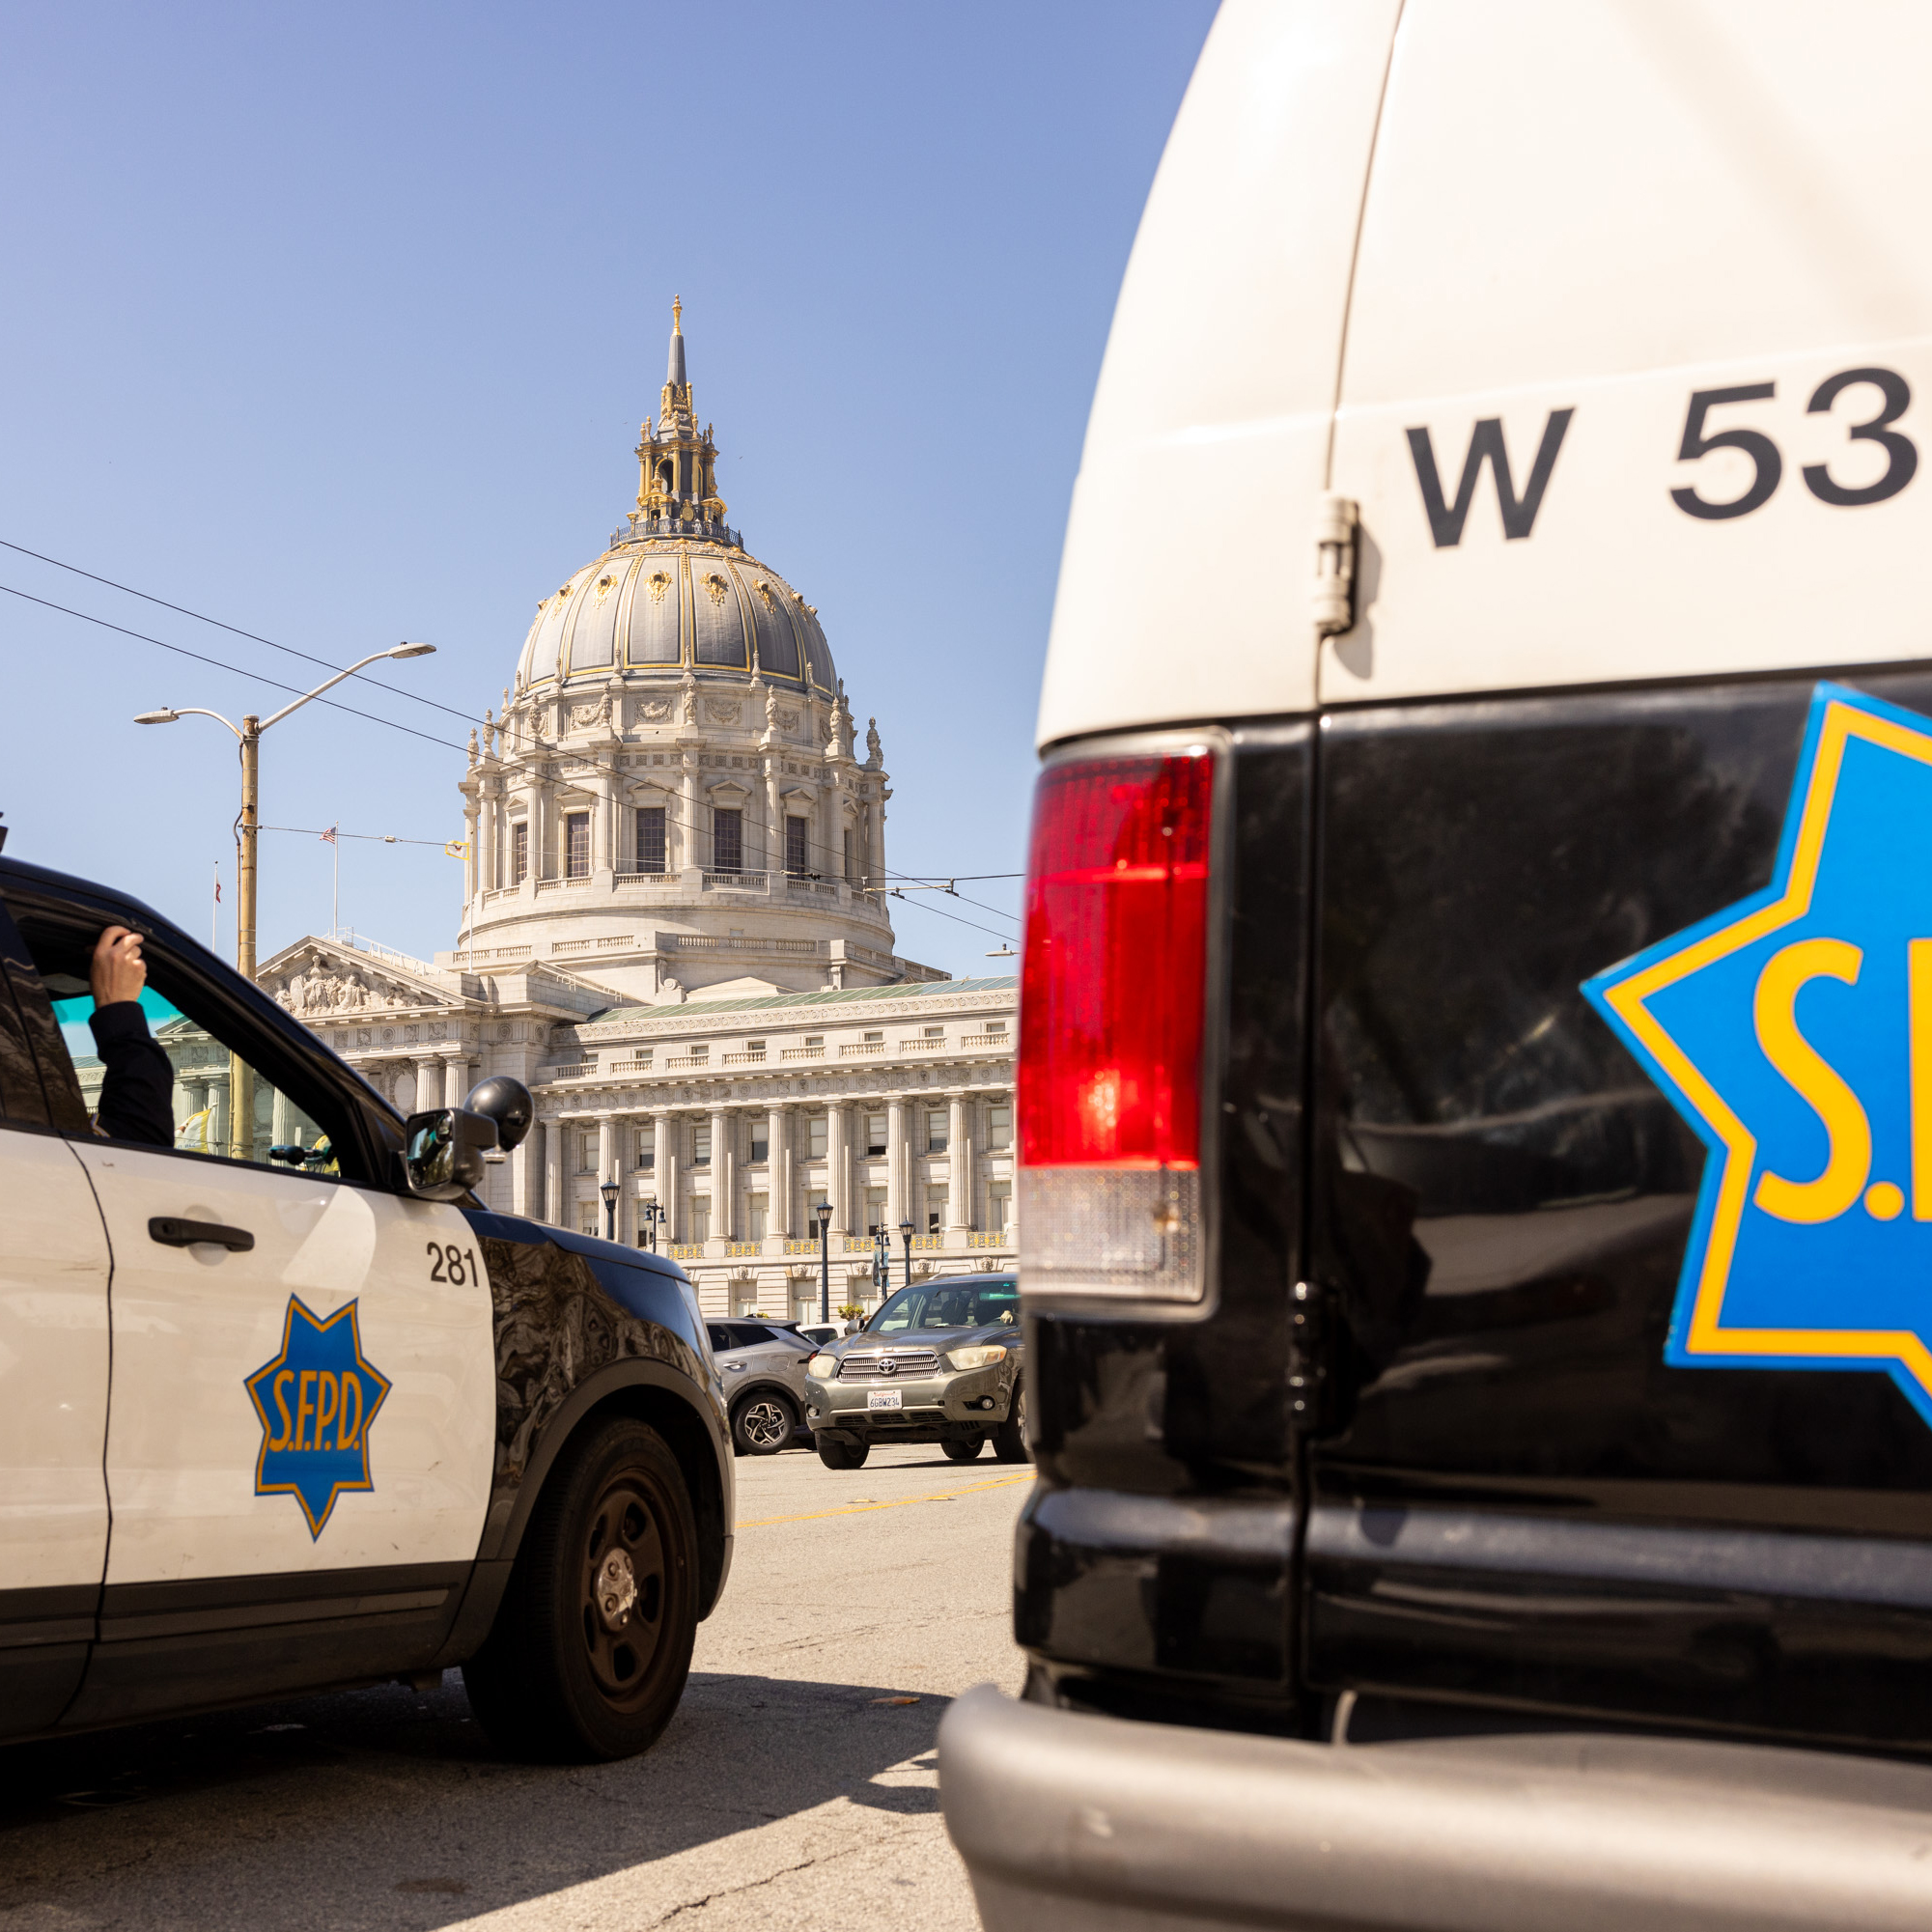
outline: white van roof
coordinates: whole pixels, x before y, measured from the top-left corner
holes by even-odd
[[[1918,450],[1932,427],[1932,7],[1898,0],[1224,0],[1173,129],[1130,260],[1096,394],[1068,526],[1037,734],[1043,744],[1092,731],[1170,720],[1305,712],[1320,704],[1932,658],[1932,475],[1917,477]],[[1359,506],[1354,629],[1322,639],[1310,604],[1325,491]],[[1739,431],[1698,461],[1679,452]]]

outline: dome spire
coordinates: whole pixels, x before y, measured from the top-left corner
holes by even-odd
[[[687,534],[693,526],[707,533],[714,528],[726,541],[736,543],[737,535],[724,527],[726,505],[717,494],[715,475],[716,446],[709,424],[700,430],[694,415],[693,389],[688,378],[682,325],[682,297],[674,296],[666,379],[661,392],[660,416],[644,422],[636,451],[640,465],[636,511],[630,519],[631,537],[649,534]]]
[[[681,329],[682,305],[681,297],[674,295],[673,310],[673,328],[670,340],[667,365],[665,411],[669,413],[673,406],[667,393],[672,389],[687,389],[685,344]]]

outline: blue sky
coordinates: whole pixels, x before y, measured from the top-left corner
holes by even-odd
[[[406,637],[434,642],[438,656],[382,669],[386,682],[471,714],[499,701],[537,601],[595,555],[634,493],[636,425],[658,403],[672,293],[681,294],[699,414],[715,425],[732,524],[818,605],[859,720],[876,714],[894,782],[887,858],[900,872],[1006,873],[1022,865],[1037,687],[1067,503],[1106,327],[1141,204],[1213,11],[1206,0],[1097,0],[1097,4],[594,7],[12,7],[0,65],[0,537],[340,664]],[[209,719],[140,729],[131,714],[161,704],[266,714],[285,699],[263,685],[3,595],[0,638],[13,712],[0,771],[10,854],[123,884],[206,937],[213,861],[231,875],[238,777],[232,739]],[[313,705],[264,739],[264,822],[432,839],[460,835],[460,751]],[[418,956],[454,942],[461,867],[430,847],[344,844],[342,919]],[[0,583],[305,689],[321,669],[1,548]],[[329,922],[329,850],[313,837],[263,837],[262,953]],[[902,951],[964,974],[999,941],[906,901],[893,906]],[[350,701],[435,739],[462,742],[459,718],[369,689]],[[1015,883],[961,887],[1008,916],[947,909],[1011,933]]]

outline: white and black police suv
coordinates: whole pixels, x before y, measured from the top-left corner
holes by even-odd
[[[461,1664],[475,1713],[505,1750],[545,1758],[610,1758],[650,1746],[681,1698],[697,1625],[719,1597],[732,1551],[733,1471],[721,1391],[690,1283],[658,1257],[481,1210],[473,1192],[487,1152],[528,1130],[530,1098],[514,1080],[487,1080],[459,1107],[405,1120],[287,1013],[169,923],[120,893],[0,856],[0,1738],[34,1737],[395,1676],[424,1680]],[[95,1012],[90,969],[100,934],[118,924],[143,936],[146,990]]]
[[[1126,272],[1075,489],[1045,679],[1021,994],[1019,1248],[1037,1484],[1017,1535],[1016,1612],[1027,1694],[962,1699],[940,1735],[943,1803],[991,1926],[1832,1927],[1932,1925],[1932,9],[1850,0],[1226,0],[1179,115]]]

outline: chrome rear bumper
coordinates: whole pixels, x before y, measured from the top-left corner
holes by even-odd
[[[1276,1927],[1302,1932],[1630,1932],[1861,1931],[1919,1932],[1932,1923],[1932,1767],[1825,1752],[1574,1731],[1339,1747],[1127,1722],[1017,1703],[983,1686],[954,1703],[939,1728],[939,1775],[946,1827],[968,1868],[987,1932],[1181,1932],[1181,1928]]]

